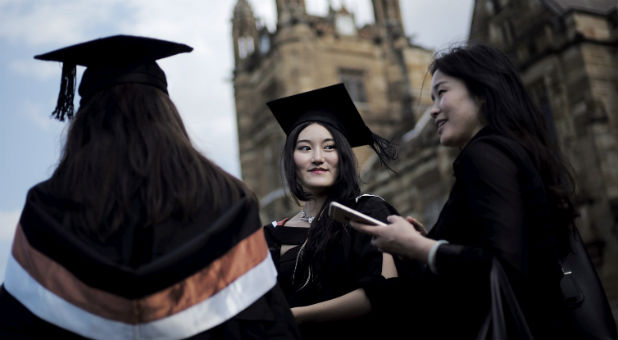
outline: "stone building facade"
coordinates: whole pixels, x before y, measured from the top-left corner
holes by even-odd
[[[326,16],[311,15],[306,12],[304,0],[276,0],[278,18],[274,33],[259,24],[247,0],[238,0],[232,17],[235,64],[233,80],[234,84],[242,178],[260,197],[262,220],[269,221],[296,213],[300,207],[286,196],[280,173],[280,156],[285,138],[283,133],[265,104],[269,100],[341,82],[345,84],[366,123],[376,133],[388,138],[392,138],[413,127],[418,117],[414,116],[413,106],[424,108],[431,102],[427,91],[421,96],[422,85],[430,83],[427,68],[432,56],[432,51],[413,45],[404,33],[398,0],[372,0],[376,23],[358,27],[354,14],[345,8],[330,8]],[[368,160],[371,148],[366,147],[355,150],[361,166]]]
[[[262,204],[262,218],[267,221],[296,212],[298,207],[283,195],[284,191],[279,175],[279,158],[284,137],[264,103],[271,99],[343,81],[353,90],[362,82],[362,96],[352,90],[355,102],[370,127],[382,135],[393,138],[399,145],[400,158],[392,165],[397,172],[391,173],[378,166],[375,157],[366,150],[358,150],[364,191],[380,195],[390,202],[404,215],[414,215],[430,227],[435,221],[453,183],[451,164],[457,152],[440,146],[428,112],[429,99],[420,93],[433,52],[411,44],[405,37],[397,0],[373,0],[376,23],[360,28],[346,23],[355,19],[345,8],[333,10],[325,17],[307,16],[303,0],[277,0],[278,20],[277,31],[270,32],[256,24],[246,0],[238,0],[233,17],[236,68],[234,76],[241,164],[243,180],[258,194]],[[581,215],[577,223],[602,280],[614,313],[618,318],[618,55],[617,2],[613,0],[475,0],[469,41],[492,44],[509,54],[520,70],[524,83],[550,124],[573,169],[577,186],[577,205]],[[425,82],[425,96],[430,85]]]

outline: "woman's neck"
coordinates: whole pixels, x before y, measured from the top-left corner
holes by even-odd
[[[316,217],[323,205],[326,200],[326,199],[325,195],[321,197],[316,197],[304,202],[304,204],[303,209],[307,216]]]

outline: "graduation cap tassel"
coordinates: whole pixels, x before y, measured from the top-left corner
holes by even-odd
[[[387,163],[388,160],[396,160],[398,157],[396,145],[384,138],[376,134],[372,133],[372,137],[374,142],[371,147],[377,154],[381,164],[390,170],[395,172]]]
[[[61,85],[56,108],[51,115],[55,118],[63,122],[66,115],[70,120],[73,116],[74,106],[74,100],[76,77],[76,65],[64,62],[62,70]]]

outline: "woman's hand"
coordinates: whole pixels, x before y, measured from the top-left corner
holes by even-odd
[[[418,231],[422,236],[426,236],[427,235],[427,231],[424,225],[412,217],[411,216],[407,216],[406,219],[410,224],[412,224],[416,231]]]
[[[297,323],[300,324],[312,322],[323,322],[350,319],[358,317],[369,313],[371,309],[371,305],[363,289],[359,288],[344,295],[335,298],[310,305],[290,308]]]
[[[309,312],[305,306],[300,306],[302,307],[295,307],[291,308],[292,313],[297,323],[297,324],[301,324],[305,322],[308,317]]]
[[[397,254],[410,259],[426,262],[430,250],[436,241],[425,237],[422,233],[425,233],[425,227],[410,216],[406,219],[400,216],[392,215],[387,218],[389,224],[385,226],[377,226],[360,224],[356,222],[349,222],[352,227],[362,232],[372,235],[372,244],[383,251],[393,254]]]

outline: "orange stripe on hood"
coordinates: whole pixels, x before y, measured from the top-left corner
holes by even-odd
[[[31,246],[19,224],[15,234],[12,250],[13,256],[26,271],[38,282],[47,289],[68,302],[89,312],[105,318],[130,324],[144,323],[161,319],[182,311],[211,297],[263,261],[269,255],[262,228],[258,230],[240,242],[219,258],[201,270],[182,281],[160,291],[140,299],[131,300],[87,285],[60,264]]]

